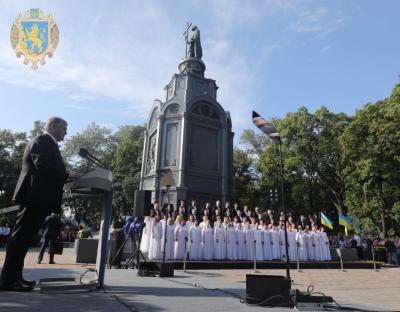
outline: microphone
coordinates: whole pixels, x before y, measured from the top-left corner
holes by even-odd
[[[79,156],[80,156],[85,159],[86,159],[96,165],[102,168],[107,169],[106,165],[99,160],[94,156],[86,149],[84,148],[80,148],[79,151]]]

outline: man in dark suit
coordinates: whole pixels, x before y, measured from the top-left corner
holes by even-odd
[[[55,244],[57,239],[60,235],[61,229],[61,220],[58,214],[54,213],[48,216],[47,216],[45,220],[43,225],[44,231],[43,235],[44,241],[40,250],[37,263],[40,264],[43,258],[44,253],[46,248],[49,247],[49,264],[55,264],[54,260]]]
[[[28,281],[24,280],[22,275],[24,260],[32,240],[36,237],[45,217],[53,212],[61,214],[61,204],[64,184],[68,178],[77,178],[76,174],[67,172],[61,156],[57,142],[63,141],[67,131],[67,122],[59,117],[52,117],[47,121],[44,133],[36,137],[30,142],[26,146],[22,160],[22,169],[16,187],[13,199],[19,206],[16,224],[13,230],[8,243],[6,255],[0,279],[0,290],[11,291],[31,291],[36,281]]]

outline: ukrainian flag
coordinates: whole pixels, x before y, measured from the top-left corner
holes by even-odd
[[[333,224],[331,220],[322,212],[320,212],[321,222],[321,224],[331,229],[332,231],[333,229]]]
[[[345,227],[345,232],[346,236],[348,234],[348,230],[351,230],[353,228],[352,223],[346,216],[340,213],[339,214],[339,224]]]
[[[352,219],[353,227],[355,233],[360,234],[362,230],[359,224],[359,222],[358,218],[354,215]]]

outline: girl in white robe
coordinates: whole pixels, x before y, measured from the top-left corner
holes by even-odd
[[[331,260],[330,247],[329,243],[329,239],[326,232],[324,231],[324,227],[321,226],[320,228],[321,246],[321,251],[322,257],[321,255],[322,260],[326,261],[327,260]]]
[[[230,223],[226,230],[226,240],[227,238],[226,247],[226,258],[229,260],[236,260],[237,258],[237,254],[236,250],[237,246],[236,242],[237,242],[236,236],[236,232],[234,227],[232,223]]]
[[[180,224],[175,228],[174,234],[175,234],[174,257],[175,260],[183,260],[185,256],[187,239],[188,235],[188,231],[184,220],[183,218]]]
[[[246,260],[254,260],[254,234],[250,226],[250,222],[246,222],[244,230],[243,230],[245,238],[245,252]]]
[[[280,233],[278,229],[275,224],[273,224],[270,232],[271,242],[271,256],[273,260],[280,260],[281,258],[280,238]]]
[[[214,233],[212,227],[211,228],[208,218],[206,222],[205,220],[205,224],[202,229],[202,258],[205,260],[212,260],[213,258],[213,249]]]
[[[239,221],[236,225],[236,230],[235,228],[236,236],[236,258],[239,260],[246,260],[245,243],[245,235],[243,231],[242,225]]]
[[[263,232],[257,228],[256,227],[253,231],[254,239],[256,243],[256,260],[259,261],[263,261],[264,259],[264,245],[263,236]]]
[[[162,224],[161,224],[158,216],[156,216],[152,227],[150,245],[149,252],[148,256],[150,260],[160,260],[161,258],[161,248],[162,228]]]
[[[265,225],[260,227],[262,228],[261,229],[263,237],[263,242],[264,260],[272,260],[272,256],[271,237],[270,232],[267,226]]]
[[[296,234],[296,242],[298,247],[298,251],[299,259],[302,261],[307,261],[308,259],[307,243],[306,241],[307,239],[305,234],[300,227]]]
[[[284,230],[283,228],[279,228],[279,235],[280,253],[280,259],[285,260],[286,260],[286,256],[285,241],[285,235]]]
[[[309,261],[313,261],[315,260],[314,253],[314,241],[312,233],[310,232],[308,228],[307,227],[305,233],[306,237],[307,247],[308,257]]]
[[[314,226],[312,230],[313,246],[314,260],[317,261],[321,261],[322,259],[321,244],[321,240],[320,233],[318,232],[316,227]]]
[[[189,229],[189,259],[192,260],[201,260],[201,230],[199,226],[197,221],[195,221],[193,226]]]
[[[174,233],[175,229],[174,222],[172,218],[168,218],[167,225],[166,233],[165,252],[165,260],[169,260],[174,259],[174,242],[175,244],[174,237]],[[164,246],[163,244],[162,249],[163,251]]]
[[[292,229],[292,227],[290,223],[287,230],[288,244],[288,249],[289,257],[290,261],[296,261],[297,259],[297,251],[296,234],[296,230]]]
[[[226,250],[225,243],[225,231],[221,223],[218,223],[214,229],[214,259],[218,260],[222,260],[225,259],[225,248]]]
[[[145,226],[142,233],[142,237],[140,247],[141,251],[145,253],[148,252],[149,252],[151,236],[152,236],[151,232],[152,230],[152,226],[154,222],[155,218],[154,219],[155,214],[153,209],[150,210],[150,215],[145,217],[144,222]]]

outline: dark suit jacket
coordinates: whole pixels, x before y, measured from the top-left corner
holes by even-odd
[[[49,135],[43,134],[36,137],[30,142],[26,146],[22,160],[22,167],[13,198],[16,203],[21,204],[29,204],[46,208],[48,213],[53,212],[61,214],[61,205],[63,190],[63,186],[68,176],[58,146]]]
[[[61,221],[59,215],[49,215],[51,216],[47,216],[45,220],[43,225],[44,231],[43,236],[48,239],[55,239],[60,235],[61,227]]]

